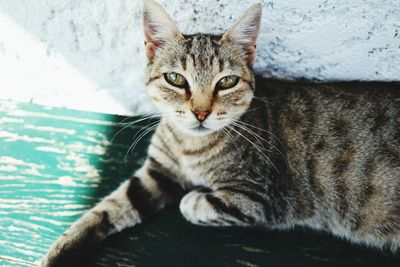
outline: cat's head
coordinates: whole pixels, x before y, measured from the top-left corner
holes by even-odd
[[[256,4],[248,8],[240,19],[222,36],[215,36],[204,34],[185,35],[181,33],[171,18],[159,4],[152,0],[144,0],[143,13],[143,24],[145,36],[146,53],[148,60],[146,80],[149,96],[165,118],[176,127],[185,133],[196,136],[206,135],[220,130],[240,118],[249,107],[254,94],[255,82],[251,67],[255,59],[256,40],[258,35],[262,10],[260,4]]]

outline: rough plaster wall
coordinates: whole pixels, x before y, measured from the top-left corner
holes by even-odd
[[[38,103],[115,113],[145,112],[153,109],[147,99],[143,82],[145,62],[140,16],[141,0],[50,0],[20,1],[0,0],[0,75],[10,78],[0,79],[0,98],[10,98]],[[258,56],[255,66],[256,73],[281,78],[305,78],[325,80],[400,80],[400,0],[318,0],[291,0],[263,1],[263,15],[262,28],[258,43]],[[176,21],[184,33],[202,32],[221,33],[255,0],[227,0],[177,1],[159,0]],[[19,46],[12,42],[13,36],[17,36],[21,40]],[[42,68],[35,68],[37,63]]]

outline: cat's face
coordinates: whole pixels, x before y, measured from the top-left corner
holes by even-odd
[[[144,5],[143,20],[148,61],[146,80],[149,95],[164,117],[180,130],[194,136],[206,135],[219,130],[229,125],[240,117],[249,108],[254,92],[254,77],[250,69],[255,57],[255,44],[259,27],[261,12],[261,5],[255,5],[250,7],[238,22],[223,36],[214,36],[199,34],[188,36],[182,35],[166,12],[155,2],[151,0],[145,0]]]

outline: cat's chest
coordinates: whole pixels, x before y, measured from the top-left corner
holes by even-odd
[[[186,156],[182,156],[180,160],[181,166],[181,171],[184,176],[186,180],[194,186],[207,186],[211,177],[210,178],[210,173],[211,172],[207,171],[206,166],[202,166],[202,165],[198,163],[198,160],[192,157]]]
[[[217,166],[214,159],[224,157],[221,155],[226,145],[226,140],[218,135],[213,135],[206,138],[199,138],[185,139],[185,141],[180,144],[180,153],[178,157],[179,158],[180,170],[183,175],[188,182],[195,186],[209,186],[215,178],[215,174],[214,172]]]

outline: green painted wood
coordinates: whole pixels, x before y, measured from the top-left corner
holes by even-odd
[[[55,108],[48,108],[35,105],[0,101],[0,266],[31,266],[43,255],[54,240],[75,220],[101,198],[114,189],[136,169],[142,164],[149,138],[144,138],[133,152],[128,154],[125,164],[124,159],[135,135],[146,129],[145,126],[154,121],[144,121],[115,134],[124,127],[119,122],[125,117]],[[302,230],[284,232],[247,229],[223,229],[198,227],[185,222],[175,206],[162,212],[146,223],[112,236],[95,250],[89,253],[82,266],[350,266],[400,266],[400,257],[352,245],[347,242],[336,239],[326,234]]]

